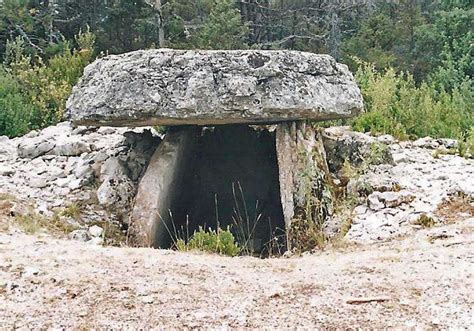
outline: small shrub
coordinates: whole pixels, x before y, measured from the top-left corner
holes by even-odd
[[[300,253],[302,252],[311,251],[315,249],[320,249],[324,248],[328,240],[328,239],[324,233],[321,225],[314,222],[313,220],[304,218],[296,218],[292,220],[290,227],[287,231],[288,241],[292,250]]]
[[[436,224],[435,220],[431,217],[425,214],[422,214],[417,218],[413,224],[421,226],[425,228],[429,228],[434,226]]]
[[[235,239],[229,228],[225,230],[220,229],[216,230],[210,229],[206,231],[201,226],[198,231],[193,234],[187,243],[186,243],[184,239],[180,239],[176,240],[176,249],[183,251],[196,250],[230,256],[235,256],[240,253],[240,249],[236,243]]]
[[[52,217],[47,217],[32,213],[23,215],[16,215],[15,218],[16,222],[25,233],[30,234],[34,234],[42,231],[57,235],[62,235],[67,234],[77,229],[71,225],[64,222],[60,219],[59,215],[55,215]]]
[[[20,85],[14,76],[9,73],[2,67],[0,67],[0,135],[6,135],[10,137],[20,136],[37,127],[33,124],[39,113],[39,108],[31,103],[27,95],[24,94]]]

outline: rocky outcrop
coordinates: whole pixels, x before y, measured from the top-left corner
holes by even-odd
[[[348,194],[358,198],[358,206],[353,209],[351,226],[346,236],[348,240],[360,243],[367,243],[390,239],[399,236],[407,234],[419,227],[420,217],[428,217],[434,224],[446,221],[439,215],[441,206],[458,197],[462,197],[466,205],[459,203],[451,208],[448,213],[452,219],[459,219],[474,217],[474,161],[455,155],[448,154],[439,156],[433,155],[433,148],[441,147],[448,150],[454,148],[457,142],[447,139],[438,139],[425,138],[412,142],[398,142],[392,139],[388,147],[393,159],[393,164],[371,165],[362,175],[352,178],[348,185]]]
[[[345,162],[349,162],[350,166],[358,167],[362,166],[364,162],[372,164],[393,164],[392,156],[389,150],[385,145],[395,142],[394,138],[390,136],[385,136],[375,137],[359,132],[353,132],[349,126],[339,126],[325,129],[322,136],[325,150],[327,154],[328,165],[330,170],[335,173],[339,172],[343,166]]]
[[[240,123],[271,123],[306,119],[319,120],[337,119],[354,116],[362,110],[362,96],[347,66],[337,63],[331,56],[292,51],[190,51],[158,49],[140,51],[102,58],[87,67],[79,84],[75,87],[67,105],[67,114],[75,124],[124,126],[165,125],[210,125]]]

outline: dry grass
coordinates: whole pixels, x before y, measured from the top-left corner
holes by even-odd
[[[469,218],[474,217],[474,197],[470,197],[463,194],[458,194],[450,199],[445,201],[439,205],[437,211],[436,209],[435,215],[444,221],[448,223],[452,223],[465,220]]]
[[[45,232],[51,234],[59,236],[63,236],[77,229],[76,227],[62,220],[57,214],[52,217],[47,217],[32,213],[22,215],[16,215],[14,218],[16,224],[20,226],[23,231],[28,234],[33,234],[41,232]]]
[[[64,208],[59,214],[61,216],[69,217],[77,221],[78,221],[81,219],[82,211],[82,207],[80,204],[76,203],[71,203],[68,207]]]
[[[0,193],[0,201],[5,201],[9,200],[12,201],[16,200],[16,197],[14,195],[7,193]]]

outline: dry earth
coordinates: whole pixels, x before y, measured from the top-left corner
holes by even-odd
[[[417,231],[411,236],[371,245],[329,248],[325,251],[306,256],[263,260],[249,257],[228,258],[220,256],[147,249],[103,247],[80,242],[55,239],[45,235],[29,236],[18,232],[0,233],[0,328],[40,329],[143,328],[275,328],[282,329],[300,327],[310,329],[314,327],[329,328],[438,328],[473,329],[473,235],[474,223],[473,218]],[[353,299],[367,299],[371,298],[383,301],[356,304],[348,303]]]
[[[395,328],[474,329],[473,304],[474,243],[474,162],[452,153],[456,142],[424,138],[414,142],[398,142],[387,136],[376,137],[342,131],[338,141],[352,156],[354,145],[369,146],[374,141],[386,144],[393,155],[393,163],[374,166],[353,182],[370,186],[374,191],[354,209],[351,229],[337,245],[309,255],[267,259],[244,257],[229,258],[221,256],[124,247],[102,247],[104,240],[110,243],[114,233],[108,228],[114,219],[105,207],[112,203],[114,210],[124,209],[116,204],[117,191],[121,201],[136,183],[147,162],[146,151],[155,138],[149,134],[109,128],[94,129],[78,128],[63,123],[16,139],[0,138],[0,329],[64,329],[261,328],[281,329],[296,328]],[[125,173],[134,175],[111,180],[108,176]],[[108,185],[113,182],[126,183],[125,187]],[[78,240],[57,239],[66,234]],[[447,150],[434,157],[439,148]]]

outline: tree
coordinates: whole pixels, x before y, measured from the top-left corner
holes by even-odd
[[[246,40],[249,32],[248,26],[242,23],[240,12],[235,6],[233,0],[218,0],[211,11],[209,16],[197,33],[195,45],[200,48],[207,49],[232,49],[247,48]]]

